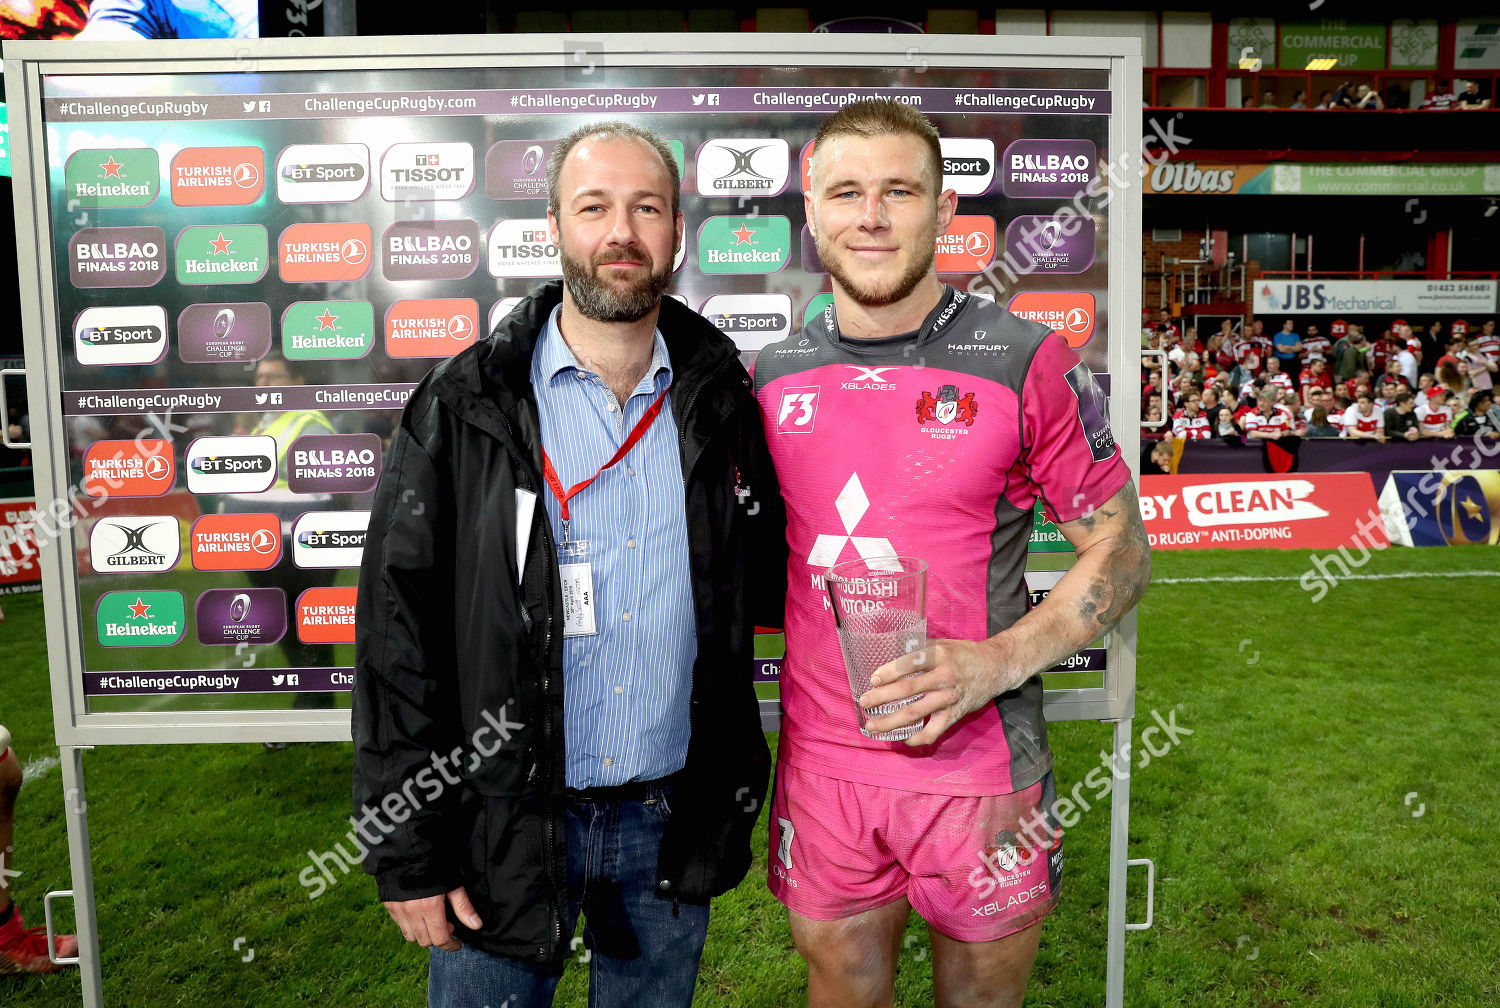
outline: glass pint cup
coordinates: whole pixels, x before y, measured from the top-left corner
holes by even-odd
[[[867,737],[883,741],[899,741],[910,737],[922,729],[925,718],[892,732],[874,733],[865,728],[870,719],[885,716],[921,698],[921,694],[865,711],[856,700],[871,688],[871,677],[881,666],[927,645],[925,598],[926,562],[912,557],[879,556],[846,561],[831,567],[825,577],[836,623],[837,632],[855,704],[860,731]]]

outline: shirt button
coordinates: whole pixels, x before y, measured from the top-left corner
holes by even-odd
[[[633,476],[635,473],[634,467],[627,466],[627,474]]]
[[[631,619],[631,613],[627,612],[623,614],[623,620],[627,622]]]
[[[613,692],[618,695],[623,693],[623,687],[618,685],[613,688]]]
[[[613,764],[613,760],[609,757],[605,757],[603,760],[604,765],[608,766]]]
[[[627,541],[627,546],[632,549],[636,547],[636,540],[633,538]]]
[[[616,403],[612,402],[608,404],[607,408],[609,412],[616,412],[618,408]]]

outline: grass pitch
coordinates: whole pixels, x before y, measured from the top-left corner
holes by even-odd
[[[1386,550],[1356,571],[1359,575],[1416,574],[1418,578],[1342,580],[1317,605],[1295,579],[1310,569],[1307,551],[1223,551],[1155,554],[1155,583],[1141,608],[1137,733],[1157,710],[1193,734],[1134,774],[1129,853],[1157,862],[1155,928],[1126,937],[1128,1006],[1393,1008],[1500,1004],[1500,738],[1493,615],[1500,611],[1500,577],[1438,575],[1497,570],[1494,550]],[[401,942],[363,875],[348,876],[314,902],[297,880],[311,849],[324,850],[347,832],[350,747],[325,743],[266,754],[259,745],[116,747],[85,754],[107,1004],[132,1008],[204,1004],[380,1008],[425,1005],[425,955]],[[805,1003],[805,972],[793,949],[782,910],[765,892],[765,820],[761,821],[751,875],[716,905],[695,1003],[702,1006],[779,1006]],[[1062,906],[1048,921],[1027,1004],[1063,1008],[1102,1004],[1108,812],[1097,805],[1067,834]],[[3,598],[0,719],[11,728],[24,763],[54,754],[39,595]],[[54,768],[23,788],[18,813],[13,888],[30,924],[42,923],[42,893],[69,886],[60,776]],[[1060,794],[1099,764],[1109,727],[1074,722],[1052,726]],[[17,1008],[60,1008],[80,1003],[77,975],[0,979],[0,1004]],[[931,961],[925,927],[913,917],[900,964],[898,1005],[931,1005]],[[574,965],[564,978],[558,1005],[584,1005],[585,971]],[[1131,919],[1144,917],[1143,874],[1132,879]],[[1178,579],[1249,576],[1288,580],[1167,583]]]

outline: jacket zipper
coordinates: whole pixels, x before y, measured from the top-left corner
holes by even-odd
[[[681,418],[678,423],[679,429],[679,453],[685,460],[686,438],[687,429],[686,422],[693,406],[704,387],[710,384],[728,365],[734,358],[727,358],[722,361],[694,387],[685,402]],[[682,475],[685,485],[691,474],[685,471]]]
[[[550,652],[554,615],[551,608],[550,563],[544,560],[542,567],[544,579],[544,597],[546,601],[546,624],[544,633],[543,698],[543,727],[544,747],[549,771],[544,788],[550,788],[553,726],[551,697]],[[556,898],[556,864],[554,858],[556,827],[556,816],[549,814],[545,816],[547,836],[545,851],[545,862],[549,878],[555,883],[549,887],[549,900],[554,943],[551,950],[544,948],[540,950],[540,957],[544,962],[549,956],[549,952],[562,949],[562,917]],[[496,411],[512,444],[519,448],[521,445],[504,413]],[[543,522],[542,544],[544,549],[552,549],[550,533],[547,523]],[[517,563],[524,564],[524,558],[520,558]]]

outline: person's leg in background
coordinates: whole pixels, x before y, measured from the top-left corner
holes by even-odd
[[[11,869],[15,803],[24,778],[18,755],[10,746],[10,732],[0,725],[0,974],[55,972],[64,968],[51,962],[47,954],[44,928],[25,928],[21,915],[12,898],[12,882],[20,874]],[[58,935],[57,952],[61,958],[70,958],[77,954],[76,937],[69,935]]]

